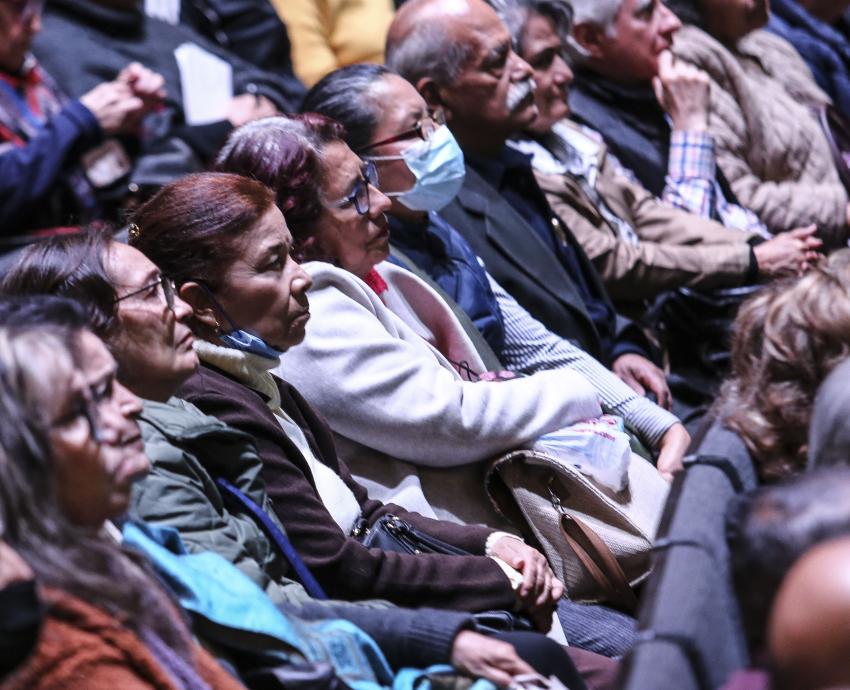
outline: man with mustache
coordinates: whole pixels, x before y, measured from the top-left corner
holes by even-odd
[[[641,333],[631,324],[618,330],[618,317],[598,274],[565,224],[553,213],[535,180],[528,158],[506,146],[507,138],[529,126],[537,115],[531,67],[513,51],[511,36],[492,8],[481,0],[410,0],[400,8],[389,32],[387,42],[387,65],[414,85],[431,108],[443,108],[447,123],[464,152],[467,173],[460,193],[440,214],[467,239],[497,282],[549,330],[580,345],[636,389],[646,388],[663,401],[670,398],[663,372],[648,359],[648,347]]]

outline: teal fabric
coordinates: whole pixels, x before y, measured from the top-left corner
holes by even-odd
[[[395,690],[431,690],[431,675],[453,673],[449,666],[433,666],[424,670],[406,669],[394,674],[377,644],[356,626],[346,621],[332,619],[308,622],[283,614],[257,585],[225,559],[212,552],[189,554],[174,528],[150,525],[129,520],[123,527],[124,543],[141,551],[178,599],[184,609],[212,625],[221,643],[224,631],[233,632],[226,638],[244,648],[246,644],[261,645],[264,652],[274,652],[281,661],[331,663],[340,679],[355,690],[379,690],[386,687]],[[495,690],[489,682],[481,680],[473,683],[472,690]]]

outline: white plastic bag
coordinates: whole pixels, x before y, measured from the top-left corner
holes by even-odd
[[[582,472],[597,482],[617,492],[623,491],[628,486],[628,471],[631,453],[628,435],[624,431],[623,420],[619,417],[608,414],[600,417],[583,421],[539,437],[534,444],[534,450],[551,455],[574,465]]]

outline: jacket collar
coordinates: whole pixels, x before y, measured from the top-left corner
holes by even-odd
[[[569,307],[579,312],[588,323],[591,330],[595,330],[587,314],[580,296],[574,288],[570,279],[564,281],[564,270],[551,251],[528,225],[525,220],[474,170],[467,166],[466,178],[456,200],[462,208],[484,219],[486,235],[492,243],[498,246],[504,256],[530,279]],[[522,227],[527,229],[524,241],[518,241],[517,233]]]

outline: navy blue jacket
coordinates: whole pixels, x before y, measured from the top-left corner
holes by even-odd
[[[67,168],[79,162],[79,155],[97,144],[101,137],[100,125],[90,111],[78,101],[71,101],[42,127],[36,136],[21,147],[9,147],[0,154],[0,235],[20,234],[26,230],[54,225],[70,225],[78,221],[75,215],[71,192],[62,193],[62,177]]]
[[[469,245],[457,231],[436,213],[432,212],[424,223],[406,223],[390,215],[390,222],[392,243],[396,246],[449,295],[468,316],[496,354],[502,351],[504,344],[504,330],[501,313],[495,297],[489,285],[486,273]]]
[[[811,69],[818,85],[828,93],[838,110],[850,118],[850,41],[837,30],[828,24],[814,17],[794,0],[771,0],[771,18],[767,28],[792,43]]]

